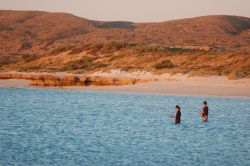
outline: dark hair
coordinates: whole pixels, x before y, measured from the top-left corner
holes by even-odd
[[[180,106],[178,105],[176,105],[175,108],[178,108],[176,109],[180,110]]]
[[[205,101],[204,100],[203,104],[207,105],[207,102]]]

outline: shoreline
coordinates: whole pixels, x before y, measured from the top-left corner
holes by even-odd
[[[73,86],[51,87],[45,87],[33,86],[29,85],[31,80],[17,79],[0,80],[0,88],[26,88],[49,89],[54,89],[71,90],[91,92],[113,93],[117,93],[149,94],[157,95],[180,96],[206,96],[229,97],[237,97],[250,98],[250,79],[229,80],[225,77],[221,76],[199,77],[189,77],[181,75],[176,75],[167,80],[160,80],[143,83],[133,84],[135,85],[113,86],[89,86],[85,87],[81,86]]]

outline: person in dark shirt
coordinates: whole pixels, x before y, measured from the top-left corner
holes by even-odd
[[[207,122],[208,118],[208,113],[209,107],[208,109],[207,103],[205,100],[203,103],[203,108],[201,112],[200,113],[200,114],[202,118],[202,120],[203,122]]]
[[[175,118],[175,124],[177,124],[181,123],[181,110],[179,106],[177,104],[175,108],[176,110],[176,116],[170,116],[170,118]]]

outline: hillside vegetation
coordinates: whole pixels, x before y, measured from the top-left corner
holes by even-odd
[[[10,70],[30,72],[32,71],[41,72],[46,72],[67,71],[75,73],[91,73],[97,71],[108,71],[114,69],[128,71],[128,72],[138,70],[148,71],[159,74],[162,73],[183,73],[193,75],[226,75],[233,79],[237,78],[248,77],[250,74],[250,60],[248,52],[234,52],[236,53],[222,51],[196,50],[191,49],[171,48],[163,45],[126,43],[122,42],[108,42],[110,43],[88,44],[77,46],[70,46],[60,47],[41,56],[36,56],[28,55],[22,56],[14,63],[1,66],[5,71]]]
[[[144,70],[159,73],[169,72],[174,73],[180,72],[192,75],[227,75],[233,78],[249,77],[250,73],[250,18],[235,16],[208,16],[155,23],[137,23],[120,21],[110,22],[89,20],[64,13],[53,13],[29,11],[25,12],[15,11],[0,11],[0,68],[5,71],[9,70],[26,71],[47,71],[51,72],[60,71],[67,71],[79,73],[88,73],[96,71],[107,71],[113,69],[118,69],[127,71],[140,70]]]

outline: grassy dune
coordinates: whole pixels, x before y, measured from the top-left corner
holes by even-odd
[[[41,56],[29,55],[23,55],[18,59],[11,63],[2,64],[1,69],[7,71],[12,70],[30,72],[49,72],[66,71],[76,73],[91,73],[97,71],[108,71],[114,69],[124,70],[128,72],[138,70],[149,71],[156,74],[167,73],[181,73],[199,76],[210,75],[225,75],[232,79],[235,79],[250,76],[250,59],[248,53],[243,51],[233,52],[222,51],[211,48],[207,50],[199,49],[200,48],[193,49],[169,47],[165,45],[151,44],[144,44],[120,42],[106,42],[108,43],[90,44],[86,44],[78,46],[67,46],[56,48]]]

